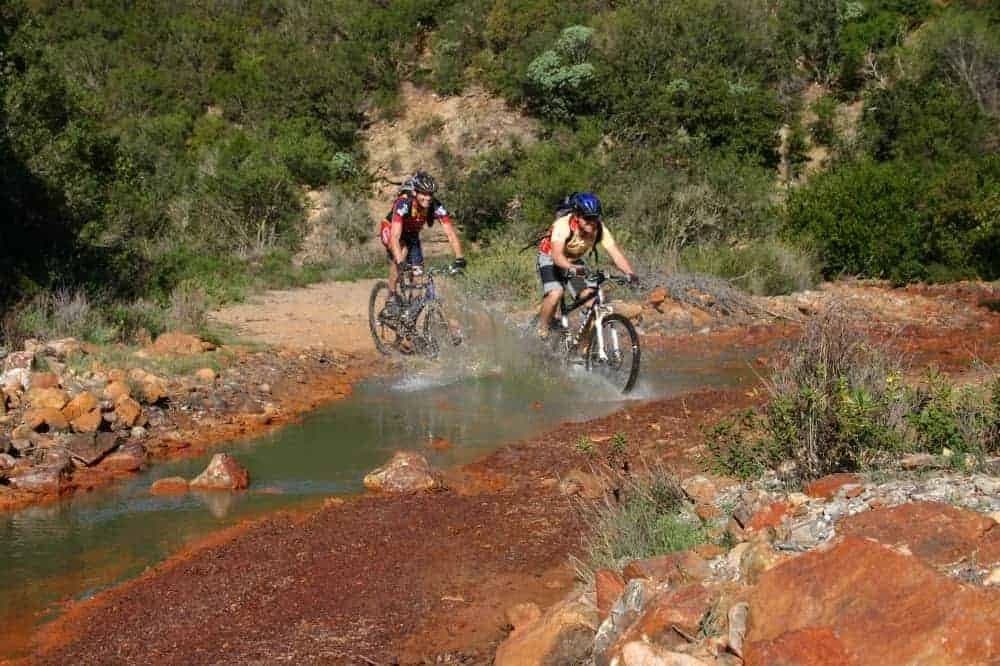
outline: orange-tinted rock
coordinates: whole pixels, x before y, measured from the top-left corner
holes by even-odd
[[[860,484],[864,481],[855,474],[847,473],[839,473],[826,476],[812,482],[805,487],[805,493],[811,497],[825,499],[830,499],[844,486],[850,484]]]
[[[62,412],[65,418],[71,422],[84,414],[93,410],[98,407],[98,399],[91,393],[86,391],[79,394],[71,400],[63,407]]]
[[[697,503],[695,506],[695,512],[697,516],[703,520],[708,521],[721,516],[721,510],[713,504]]]
[[[70,426],[59,409],[48,407],[44,408],[37,408],[28,410],[24,416],[25,423],[33,430],[39,432],[51,430],[65,430]]]
[[[177,332],[168,332],[159,336],[152,346],[152,351],[159,354],[165,354],[188,355],[197,354],[214,349],[214,345],[204,341],[193,335]]]
[[[36,372],[31,374],[30,385],[32,389],[60,388],[61,383],[59,376],[54,373],[48,372]]]
[[[98,431],[102,423],[102,415],[99,409],[95,408],[89,412],[82,414],[71,421],[71,426],[73,431],[79,433],[93,433]]]
[[[696,475],[688,478],[681,481],[681,486],[686,495],[694,502],[700,504],[713,504],[719,493],[719,487],[713,480],[703,475]]]
[[[944,566],[968,559],[984,545],[990,531],[998,524],[990,518],[976,512],[941,503],[915,502],[875,511],[864,512],[846,517],[836,524],[838,534],[856,536],[873,539],[888,546],[905,546],[917,557],[935,566]]]
[[[241,490],[247,488],[249,484],[249,473],[230,454],[220,453],[214,455],[206,469],[190,482],[190,487],[211,490]]]
[[[600,620],[603,621],[608,615],[615,602],[619,599],[624,589],[625,582],[621,575],[614,571],[607,569],[600,569],[595,574],[595,592],[597,609]]]
[[[505,616],[508,622],[516,631],[541,617],[542,613],[538,605],[534,603],[528,602],[515,605],[506,611]]]
[[[100,468],[118,472],[129,472],[136,471],[142,468],[146,461],[146,453],[145,448],[140,444],[134,443],[124,445],[116,451],[107,456],[101,461]]]
[[[158,480],[151,485],[150,489],[150,493],[154,495],[166,495],[183,494],[189,491],[189,485],[187,480],[182,477],[166,477]]]
[[[561,494],[566,495],[574,495],[578,494],[586,498],[592,499],[596,499],[604,495],[605,488],[604,483],[597,475],[577,469],[573,469],[564,475],[560,481],[558,488]]]
[[[592,607],[577,601],[568,600],[556,604],[537,619],[515,630],[498,646],[494,659],[495,666],[528,666],[548,664],[561,664],[582,663],[589,654],[597,624],[596,612]]]
[[[703,617],[715,599],[715,595],[702,585],[695,583],[668,590],[651,599],[640,617],[624,632],[617,643],[623,646],[629,642],[647,637],[656,644],[669,646],[687,643],[678,632],[674,631],[674,627],[691,636],[696,635]]]
[[[28,391],[26,398],[29,404],[35,408],[49,408],[57,410],[61,410],[69,401],[69,396],[64,390],[57,388],[33,388]]]
[[[109,452],[117,447],[121,441],[114,433],[101,433],[96,435],[92,434],[79,434],[69,439],[66,445],[72,457],[77,462],[89,466],[96,464]]]
[[[211,368],[205,367],[196,371],[195,378],[200,382],[208,384],[215,382],[218,374]]]
[[[834,631],[827,627],[819,627],[787,632],[772,640],[753,642],[746,646],[744,654],[746,666],[854,666],[858,664],[857,660],[847,653],[842,643]]]
[[[115,402],[123,396],[130,396],[131,394],[129,386],[123,381],[113,381],[104,388],[103,397],[108,400]]]
[[[24,473],[10,478],[9,482],[12,487],[17,489],[40,494],[58,495],[69,488],[69,480],[63,465],[33,468]]]
[[[627,564],[622,573],[625,582],[637,578],[644,578],[675,583],[692,580],[696,581],[704,579],[709,575],[710,571],[707,561],[692,550],[688,550],[641,560],[635,560]]]
[[[751,518],[746,526],[746,530],[751,532],[777,526],[781,524],[784,518],[792,514],[793,509],[792,505],[784,501],[780,501],[772,503],[756,512]]]
[[[651,306],[656,307],[660,306],[668,297],[668,293],[666,289],[662,287],[657,287],[651,291],[647,299],[647,301]]]
[[[128,396],[123,396],[115,401],[115,408],[116,420],[127,427],[131,427],[135,425],[141,425],[142,409],[138,402]]]
[[[869,540],[850,535],[826,551],[814,551],[791,559],[763,574],[750,596],[750,632],[747,642],[775,641],[788,632],[834,627],[847,656],[865,664],[988,664],[1000,659],[1000,597],[962,584],[940,574],[916,558]]]
[[[367,489],[378,492],[407,493],[433,489],[441,485],[438,476],[424,457],[410,451],[401,451],[396,453],[387,464],[371,472],[364,477],[363,484]]]

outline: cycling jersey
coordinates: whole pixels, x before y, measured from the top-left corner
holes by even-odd
[[[539,242],[539,252],[550,256],[553,240],[564,240],[564,255],[571,261],[581,258],[593,249],[596,239],[596,235],[586,239],[579,233],[580,221],[575,215],[569,214],[557,219],[553,224],[548,235]],[[615,241],[607,225],[602,223],[602,227],[600,245],[606,250],[615,246]]]
[[[418,234],[425,224],[432,225],[434,221],[439,221],[443,224],[450,225],[452,221],[448,212],[442,204],[436,200],[432,199],[429,208],[421,210],[411,196],[405,194],[400,196],[394,201],[391,211],[386,217],[386,224],[402,223],[404,234]]]

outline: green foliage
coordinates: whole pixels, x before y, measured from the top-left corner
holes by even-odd
[[[584,568],[591,572],[601,568],[619,568],[627,562],[691,548],[707,540],[706,530],[697,517],[684,510],[684,495],[676,479],[663,469],[653,469],[642,475],[620,479],[619,501],[608,499],[594,506],[583,506],[584,518],[590,528],[584,542],[585,561]]]
[[[830,147],[836,142],[837,132],[836,122],[837,112],[837,103],[834,97],[828,96],[822,96],[812,104],[811,109],[816,116],[815,121],[810,125],[809,130],[812,137],[816,142]]]
[[[765,434],[765,423],[755,410],[749,409],[731,417],[725,418],[705,431],[706,445],[710,454],[710,466],[713,472],[743,479],[758,478],[764,471],[780,464],[782,451]]]
[[[553,119],[566,120],[585,111],[590,105],[596,89],[597,79],[594,65],[586,61],[593,30],[584,26],[572,26],[563,30],[553,49],[544,52],[531,61],[526,72],[527,89],[529,101],[537,108],[542,115]]]
[[[767,296],[785,294],[812,288],[819,282],[819,268],[815,257],[809,252],[796,245],[774,238],[748,240],[735,246],[724,243],[715,243],[694,245],[684,250],[681,255],[681,265],[685,271],[712,275],[728,279],[742,290],[755,295]]]

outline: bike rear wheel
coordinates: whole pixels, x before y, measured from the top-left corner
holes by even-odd
[[[601,374],[624,393],[631,391],[637,379],[641,357],[638,334],[630,320],[619,314],[611,314],[603,318],[601,328],[604,341],[604,350],[607,360],[601,359],[598,347],[596,326],[589,338],[586,359],[587,370]]]
[[[399,327],[399,317],[395,317],[395,324],[391,319],[384,316],[384,311],[389,299],[390,294],[387,282],[379,281],[373,287],[369,301],[369,321],[371,333],[376,347],[382,354],[388,355],[399,346],[399,333],[392,326]]]

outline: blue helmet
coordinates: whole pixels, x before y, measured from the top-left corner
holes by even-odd
[[[602,206],[600,200],[595,194],[589,192],[573,193],[569,202],[574,212],[583,217],[600,217],[602,214]]]

